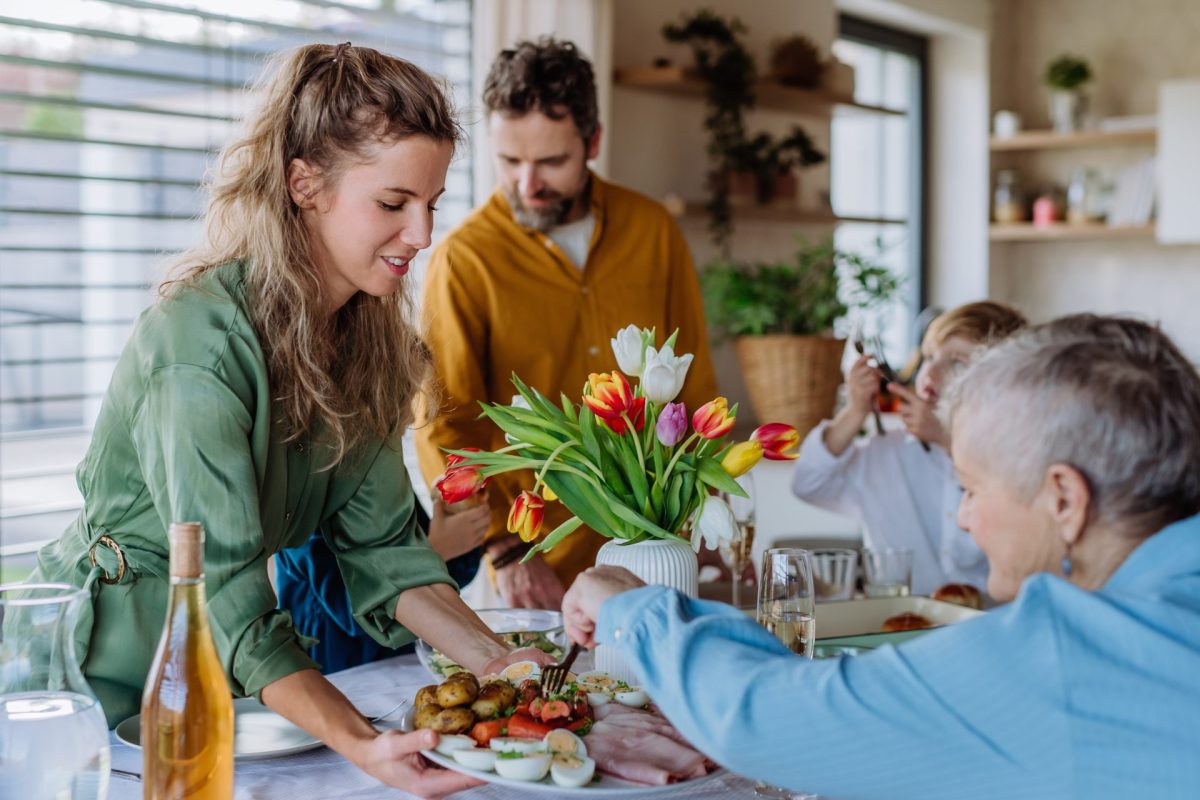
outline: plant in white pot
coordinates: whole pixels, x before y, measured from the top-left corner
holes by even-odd
[[[732,338],[756,418],[776,420],[795,426],[802,435],[832,413],[841,376],[841,362],[846,340],[836,337],[835,330],[851,311],[866,312],[879,308],[896,297],[901,281],[885,267],[862,255],[837,249],[831,239],[811,242],[799,236],[797,249],[788,259],[751,263],[722,259],[707,265],[701,277],[708,320],[723,337]]]
[[[1087,99],[1081,88],[1092,79],[1091,69],[1084,59],[1064,54],[1048,65],[1044,81],[1051,91],[1050,102],[1050,113],[1054,130],[1067,133],[1082,129],[1087,108]]]

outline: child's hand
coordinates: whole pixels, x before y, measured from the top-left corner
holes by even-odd
[[[894,382],[888,384],[888,391],[899,396],[901,403],[899,414],[908,432],[923,442],[937,444],[948,451],[950,447],[950,437],[941,424],[935,412],[935,405],[923,399],[915,392],[907,387]]]
[[[491,510],[485,494],[479,504],[465,510],[451,513],[441,498],[435,500],[428,535],[431,547],[446,561],[466,553],[482,545],[490,524]]]
[[[875,400],[880,391],[880,370],[871,364],[872,356],[864,355],[858,358],[846,373],[845,380],[847,387],[847,405],[864,417],[873,410]]]

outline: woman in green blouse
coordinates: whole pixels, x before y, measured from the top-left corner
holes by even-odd
[[[214,637],[235,695],[254,695],[384,782],[426,795],[452,791],[471,783],[459,775],[425,768],[415,750],[430,745],[431,732],[379,734],[315,668],[268,582],[267,559],[320,529],[339,562],[358,622],[382,644],[397,647],[419,635],[475,672],[489,673],[528,654],[510,652],[461,601],[443,563],[419,528],[398,440],[431,367],[428,351],[410,323],[409,261],[430,243],[433,214],[460,131],[440,87],[413,64],[362,47],[309,45],[282,56],[244,136],[225,149],[211,191],[205,245],[185,256],[181,278],[165,285],[161,301],[143,314],[116,368],[78,477],[84,510],[60,540],[42,549],[36,578],[90,585],[94,600],[76,635],[85,671],[112,724],[136,712],[164,615],[167,596],[167,527],[172,521],[199,520],[205,527],[208,607]]]

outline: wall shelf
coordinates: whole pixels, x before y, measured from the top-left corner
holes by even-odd
[[[989,141],[990,148],[993,152],[1110,146],[1134,144],[1155,144],[1157,137],[1157,129],[1113,131],[1092,130],[1064,133],[1047,130],[1023,131],[1011,137],[1000,138],[992,136]]]
[[[989,229],[989,241],[998,242],[1061,241],[1099,239],[1133,239],[1154,238],[1156,227],[1152,224],[1142,226],[1110,227],[1101,223],[1075,224],[1058,223],[1048,227],[1036,227],[1031,223],[1016,223],[1012,224],[990,224]]]
[[[852,97],[834,95],[824,91],[789,87],[774,81],[760,80],[756,86],[757,103],[755,108],[819,116],[829,116],[833,114],[876,114],[904,116],[905,111],[854,102]],[[706,86],[704,81],[692,70],[677,66],[654,67],[648,66],[616,69],[614,75],[614,85],[628,88],[691,97],[703,97]]]
[[[804,209],[785,205],[749,205],[745,206],[732,206],[731,211],[735,219],[745,221],[784,222],[801,225],[874,224],[879,225],[902,225],[907,223],[906,219],[836,215],[828,211]],[[689,201],[685,204],[682,217],[700,217],[708,215],[706,203],[702,201]]]

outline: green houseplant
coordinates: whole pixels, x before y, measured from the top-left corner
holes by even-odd
[[[1051,89],[1050,102],[1050,113],[1054,130],[1061,132],[1071,132],[1083,128],[1083,119],[1087,109],[1087,99],[1081,88],[1092,79],[1091,67],[1084,59],[1070,55],[1062,55],[1048,65],[1044,78],[1045,83]]]
[[[886,268],[865,255],[839,250],[829,238],[815,242],[799,237],[796,251],[787,259],[773,262],[716,261],[706,266],[701,278],[707,317],[723,338],[732,338],[755,414],[761,419],[776,419],[796,427],[802,435],[833,411],[845,341],[834,334],[838,326],[851,312],[868,313],[895,298],[902,282]]]
[[[826,155],[815,147],[807,132],[801,126],[795,126],[788,135],[778,140],[764,132],[731,148],[727,153],[728,179],[726,188],[735,204],[739,198],[748,197],[757,203],[764,204],[776,199],[794,201],[798,188],[794,170],[822,163],[826,160]]]

